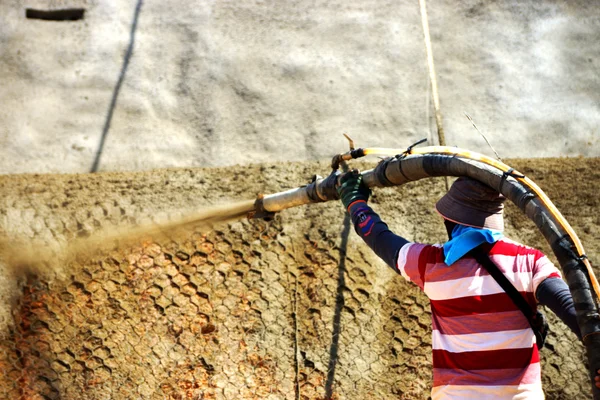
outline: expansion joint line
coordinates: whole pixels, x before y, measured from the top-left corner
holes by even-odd
[[[424,38],[426,49],[430,80],[437,128],[440,145],[445,147],[445,137],[442,122],[442,118],[440,108],[440,103],[434,64],[429,28],[426,4],[426,0],[419,0],[420,4],[421,16],[423,28]]]
[[[300,370],[299,366],[300,352],[299,348],[298,315],[298,278],[297,274],[294,275],[295,279],[294,296],[293,305],[294,327],[294,335],[295,367],[295,399],[300,400],[300,384],[299,380]]]
[[[299,336],[298,311],[298,280],[299,272],[296,266],[293,272],[290,270],[289,263],[285,263],[289,266],[287,272],[288,287],[290,287],[290,276],[293,276],[295,281],[294,284],[293,298],[291,299],[292,305],[293,333],[294,359],[294,382],[295,400],[300,400],[300,365],[299,367],[300,359]],[[296,249],[292,242],[291,246],[294,260],[297,259]]]
[[[426,0],[419,0],[424,39],[426,49],[429,74],[431,91],[438,136],[439,144],[441,146],[446,146],[445,137],[442,121],[442,116],[440,108],[440,104],[437,81],[435,70],[429,27],[426,4]],[[449,188],[449,179],[446,175],[445,179],[446,192]]]

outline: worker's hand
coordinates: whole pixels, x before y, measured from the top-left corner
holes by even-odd
[[[371,192],[362,180],[362,176],[358,170],[353,170],[343,174],[340,178],[340,184],[337,188],[337,191],[344,206],[348,211],[349,206],[353,203],[360,200],[367,202]]]

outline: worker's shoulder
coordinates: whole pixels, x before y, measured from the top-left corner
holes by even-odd
[[[505,237],[497,241],[490,251],[490,255],[533,255],[536,259],[545,256],[541,251],[537,249],[516,241]]]
[[[403,249],[407,254],[409,251],[414,255],[418,255],[422,259],[427,262],[443,262],[444,255],[443,244],[428,244],[412,242],[408,242]]]
[[[404,245],[407,246],[407,249],[410,248],[414,251],[420,251],[424,250],[431,251],[443,251],[443,244],[430,244],[415,242],[409,242]]]

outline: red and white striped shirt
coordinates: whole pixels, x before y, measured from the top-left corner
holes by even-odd
[[[544,395],[542,390],[540,365],[535,336],[523,314],[490,274],[473,258],[465,256],[451,266],[444,264],[443,247],[411,243],[402,247],[398,255],[397,270],[407,279],[417,284],[430,299],[432,315],[433,381],[432,399],[542,399]],[[537,250],[503,238],[494,244],[489,254],[491,259],[525,298],[534,310],[537,304],[534,294],[539,284],[548,277],[561,277],[560,273],[544,254]]]

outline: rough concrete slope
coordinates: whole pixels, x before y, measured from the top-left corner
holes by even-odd
[[[436,140],[418,1],[322,1],[199,1],[192,6],[175,1],[7,0],[0,2],[0,77],[2,81],[0,119],[1,173],[74,172],[132,170],[172,167],[201,167],[292,160],[323,160],[345,147],[343,131],[365,146],[405,147],[424,137]],[[430,0],[428,6],[433,46],[448,144],[492,154],[463,113],[468,112],[504,157],[599,156],[600,88],[600,11],[595,1],[528,1]],[[77,21],[47,21],[25,18],[26,8],[53,10],[75,6],[85,9],[85,18]]]
[[[3,300],[14,294],[15,303],[3,305],[4,330],[0,338],[0,398],[99,399],[363,399],[428,399],[431,382],[430,312],[427,298],[377,260],[352,230],[339,203],[330,203],[285,210],[271,223],[242,220],[155,237],[148,234],[136,240],[106,243],[100,252],[84,254],[65,265],[48,258],[32,275],[13,269],[16,281],[7,281],[7,270],[2,273]],[[0,227],[9,234],[50,243],[92,238],[95,232],[189,210],[197,210],[216,203],[251,198],[257,192],[271,193],[300,185],[314,173],[328,171],[325,163],[265,164],[223,169],[176,169],[134,173],[109,173],[78,175],[13,175],[0,177]],[[543,188],[575,228],[593,262],[600,258],[599,202],[595,187],[600,178],[600,159],[561,159],[515,160],[507,162],[532,178]],[[443,180],[426,180],[402,187],[376,190],[371,202],[394,231],[418,242],[438,242],[444,239],[443,227],[432,206],[444,190]],[[582,345],[553,317],[548,349],[543,349],[543,381],[548,399],[590,399]],[[549,248],[532,224],[513,207],[507,207],[507,235],[548,252]],[[41,246],[34,251],[38,261],[44,257]]]

